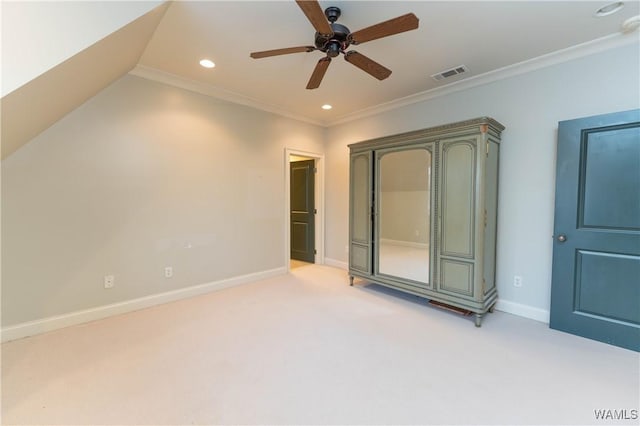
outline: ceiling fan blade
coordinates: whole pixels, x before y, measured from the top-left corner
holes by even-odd
[[[318,33],[326,35],[332,35],[333,32],[329,23],[325,15],[317,0],[296,0],[296,2]]]
[[[369,41],[408,31],[417,29],[419,25],[419,20],[413,13],[409,13],[357,31],[350,34],[349,37],[350,43],[355,45]]]
[[[367,57],[355,51],[350,51],[345,54],[345,60],[371,75],[379,80],[385,79],[391,75],[392,71],[383,66]]]
[[[319,60],[316,66],[306,87],[306,89],[315,89],[319,87],[322,80],[331,61],[331,57],[326,57]]]
[[[278,49],[250,53],[250,57],[255,59],[273,56],[288,54],[294,53],[309,52],[316,50],[316,47],[312,46],[301,46],[297,47],[294,47]]]

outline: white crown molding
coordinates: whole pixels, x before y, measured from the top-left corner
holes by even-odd
[[[607,50],[613,49],[640,42],[637,32],[628,34],[617,33],[537,57],[482,74],[464,79],[429,90],[347,114],[329,122],[320,121],[296,114],[274,105],[268,104],[252,98],[207,84],[188,79],[150,67],[138,64],[129,74],[231,102],[247,106],[300,121],[324,127],[330,127],[432,99],[540,69],[594,54]]]
[[[158,82],[216,98],[265,111],[296,120],[324,127],[327,126],[325,122],[318,121],[305,116],[295,114],[274,105],[271,105],[249,97],[208,84],[192,80],[154,68],[138,64],[128,74]]]
[[[640,39],[636,35],[624,34],[615,34],[573,46],[488,72],[462,80],[419,93],[342,116],[328,123],[327,127],[352,121],[428,100],[491,83],[511,77],[573,60],[608,50],[636,43],[640,43]]]
[[[524,61],[432,89],[345,115],[328,123],[327,127],[345,123],[402,107],[436,98],[515,76],[601,52],[607,50],[613,49],[640,42],[637,32],[633,34],[617,33]]]
[[[116,303],[50,317],[18,324],[2,328],[1,333],[1,341],[5,342],[43,333],[67,327],[101,319],[183,299],[205,294],[227,288],[286,274],[286,267],[282,267],[274,269],[263,271],[184,288]]]

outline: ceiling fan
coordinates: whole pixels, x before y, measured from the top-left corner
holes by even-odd
[[[255,52],[249,55],[255,59],[294,53],[310,52],[318,50],[327,55],[319,60],[306,87],[308,89],[318,88],[332,59],[343,53],[346,61],[359,68],[379,80],[387,79],[392,71],[362,54],[352,50],[346,51],[350,45],[355,45],[419,28],[419,20],[414,14],[410,13],[352,32],[345,26],[336,22],[341,14],[341,10],[334,6],[329,7],[323,12],[317,0],[295,0],[316,30],[315,37],[315,46],[302,46]]]

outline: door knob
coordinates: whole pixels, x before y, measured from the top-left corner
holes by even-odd
[[[557,238],[558,241],[562,243],[566,241],[567,239],[566,235],[562,234],[560,234]]]

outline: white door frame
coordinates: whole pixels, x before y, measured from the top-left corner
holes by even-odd
[[[324,249],[325,240],[324,235],[324,154],[310,152],[289,148],[285,148],[284,164],[285,174],[285,234],[284,243],[285,262],[286,270],[290,271],[290,168],[289,164],[291,155],[305,157],[315,160],[315,166],[318,171],[314,174],[315,190],[315,207],[317,211],[315,215],[315,247],[316,251],[315,260],[316,264],[325,264]]]

